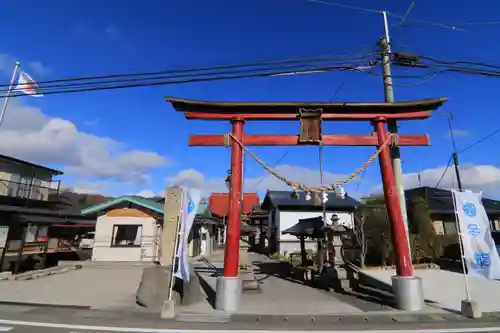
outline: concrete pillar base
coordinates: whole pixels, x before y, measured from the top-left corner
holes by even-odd
[[[171,319],[175,318],[176,314],[175,304],[175,300],[165,300],[163,304],[161,310],[161,318],[166,319]]]
[[[473,319],[481,318],[482,317],[482,313],[478,303],[473,301],[463,300],[462,299],[461,306],[461,312],[463,316]]]
[[[215,306],[217,310],[223,311],[228,313],[232,313],[236,312],[239,308],[241,298],[242,288],[242,283],[239,277],[226,277],[222,276],[217,278],[216,287],[216,299]]]
[[[418,311],[423,309],[425,305],[423,291],[422,282],[421,278],[417,277],[408,277],[392,276],[392,288],[394,296],[397,309],[408,311]]]

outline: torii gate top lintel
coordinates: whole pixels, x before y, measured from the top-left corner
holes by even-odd
[[[286,146],[305,145],[350,146],[378,146],[378,138],[374,135],[323,135],[321,127],[321,121],[377,121],[377,119],[392,120],[417,120],[429,118],[434,110],[440,107],[448,99],[442,98],[390,103],[382,102],[274,102],[212,102],[174,98],[166,98],[176,110],[184,113],[186,118],[190,120],[224,120],[228,121],[271,120],[300,120],[301,124],[300,135],[257,135],[247,134],[242,131],[241,141],[248,146]],[[227,145],[227,138],[223,135],[213,135],[191,135],[189,139],[189,146],[222,146]],[[430,144],[429,137],[425,135],[400,135],[399,140],[399,146],[425,146]]]
[[[297,120],[301,112],[321,113],[321,120],[351,120],[355,121],[366,120],[372,120],[377,117],[383,117],[387,119],[404,120],[424,119],[430,117],[432,111],[438,109],[448,98],[439,98],[390,103],[384,102],[215,102],[183,99],[167,97],[167,101],[171,103],[175,110],[184,113],[187,119],[214,120],[232,120],[237,118],[243,120]]]

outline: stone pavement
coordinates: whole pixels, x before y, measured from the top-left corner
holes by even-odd
[[[422,278],[425,299],[433,303],[435,307],[439,307],[448,310],[460,312],[461,301],[466,298],[464,276],[459,273],[436,269],[422,269],[420,270],[415,270],[415,275]],[[468,277],[467,279],[472,300],[477,301],[482,312],[500,312],[500,281],[483,279],[475,277]],[[380,269],[369,269],[362,272],[384,283],[389,287],[391,284],[391,277],[395,274],[395,270],[391,269],[384,270]]]
[[[260,284],[261,292],[243,292],[241,302],[238,314],[286,314],[290,315],[303,314],[354,313],[360,313],[362,310],[324,291],[312,288],[302,284],[296,283],[290,280],[285,280],[272,275],[256,274],[256,277]],[[199,266],[195,268],[201,279],[205,281],[210,289],[209,293],[215,293],[216,280],[217,276],[222,270],[222,263],[213,263],[216,268],[211,268]]]
[[[333,315],[360,315],[377,312],[382,314],[388,312],[394,312],[392,294],[365,286],[361,291],[349,291],[342,293],[315,288],[304,284],[300,281],[270,273],[259,272],[255,275],[260,284],[261,292],[243,292],[240,307],[236,314],[251,316],[263,315],[286,316],[303,315],[310,316]],[[223,264],[212,257],[208,259],[210,263],[197,262],[194,267],[204,284],[208,298],[213,303],[217,275],[221,274]],[[271,266],[277,262],[261,255],[249,253],[256,265],[263,264]],[[446,311],[428,305],[421,313],[430,314],[438,314]]]
[[[48,276],[33,280],[21,281],[0,281],[0,304],[19,304],[26,303],[47,304],[59,306],[69,306],[77,308],[110,309],[136,309],[135,295],[141,279],[143,267],[93,267],[89,266],[62,274]]]

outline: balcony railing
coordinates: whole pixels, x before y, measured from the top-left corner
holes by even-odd
[[[39,184],[40,181],[35,179],[32,181],[22,182],[17,182],[0,179],[0,195],[37,200],[42,200],[44,201],[48,200],[49,196],[55,195],[56,197],[59,193],[60,185],[60,180],[52,181],[43,181],[44,185]]]

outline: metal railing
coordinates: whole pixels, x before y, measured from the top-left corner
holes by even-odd
[[[0,179],[0,195],[37,200],[48,200],[49,196],[55,196],[59,195],[60,185],[60,180],[52,181],[42,181],[35,178],[27,181],[20,181],[18,182]],[[39,185],[40,181],[47,185]]]

